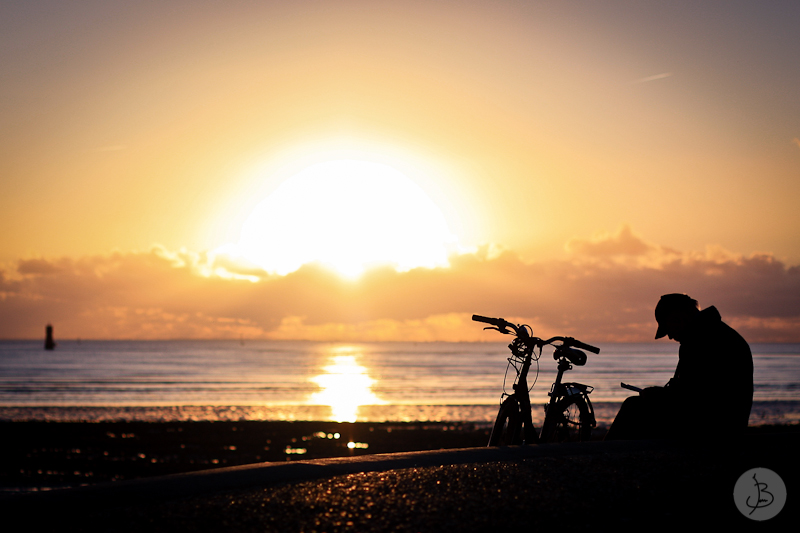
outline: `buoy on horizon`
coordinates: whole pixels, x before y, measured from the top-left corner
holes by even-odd
[[[56,344],[53,338],[53,327],[50,323],[46,327],[46,338],[44,346],[46,350],[52,350],[55,348]]]

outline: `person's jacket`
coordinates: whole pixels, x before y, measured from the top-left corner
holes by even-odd
[[[741,430],[747,426],[753,399],[753,363],[751,351],[746,341],[732,328],[723,322],[717,309],[712,306],[699,312],[685,330],[679,351],[679,362],[674,376],[666,386],[681,412],[681,418],[700,431]]]

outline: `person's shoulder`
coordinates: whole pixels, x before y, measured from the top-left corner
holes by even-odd
[[[703,321],[710,322],[716,322],[721,321],[721,315],[718,310],[715,306],[710,306],[705,308],[700,311],[699,315]]]
[[[722,342],[727,345],[728,349],[737,349],[744,351],[750,352],[749,345],[742,335],[727,323],[723,321],[721,315],[715,306],[710,306],[700,311],[698,317],[698,329],[703,332],[702,336],[704,342],[717,343]]]
[[[750,353],[750,349],[749,345],[742,335],[736,330],[725,322],[720,321],[720,328],[722,331],[727,343],[732,347],[745,352]]]

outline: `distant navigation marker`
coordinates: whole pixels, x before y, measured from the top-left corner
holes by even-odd
[[[44,346],[46,350],[52,350],[55,348],[56,344],[53,338],[53,327],[49,323],[46,327],[46,338]]]

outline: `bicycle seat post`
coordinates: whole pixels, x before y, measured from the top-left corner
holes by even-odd
[[[573,367],[567,359],[562,357],[558,361],[558,371],[557,376],[553,384],[551,391],[551,395],[558,390],[562,383],[562,379],[564,372],[571,370]]]

